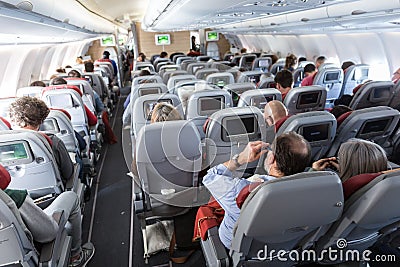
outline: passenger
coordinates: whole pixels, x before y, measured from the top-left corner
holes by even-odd
[[[279,72],[278,72],[275,77],[274,80],[276,84],[276,89],[277,89],[281,92],[282,96],[282,101],[284,100],[288,92],[292,89],[293,83],[293,76],[291,72],[287,70],[283,70]]]
[[[11,205],[15,204],[23,221],[33,237],[34,241],[41,243],[45,243],[53,241],[56,237],[59,227],[55,220],[52,218],[53,213],[62,211],[64,216],[68,217],[68,221],[71,225],[71,231],[72,243],[70,265],[74,267],[86,266],[94,254],[95,250],[94,245],[89,242],[82,245],[82,221],[81,210],[78,196],[73,191],[63,192],[44,210],[38,207],[30,197],[26,190],[21,190],[7,189],[11,179],[10,175],[6,169],[0,165],[0,195],[4,193],[10,198],[7,204]]]
[[[240,54],[242,54],[242,55],[247,53],[247,48],[243,48],[240,50]]]
[[[315,66],[317,70],[318,70],[318,69],[321,65],[325,63],[326,59],[326,57],[324,56],[320,56],[316,59]]]
[[[279,127],[283,122],[283,120],[287,118],[288,114],[287,108],[285,107],[281,101],[274,100],[267,103],[264,109],[264,118],[269,127],[270,126],[275,126],[275,131],[276,133]]]
[[[168,121],[182,120],[183,119],[175,107],[169,104],[160,102],[162,103],[159,103],[154,106],[152,111],[150,111],[149,115],[150,119],[150,123]],[[136,162],[136,153],[134,150],[133,157],[131,167],[131,172],[136,176],[138,176],[138,174]]]
[[[391,77],[392,82],[396,84],[400,79],[400,68],[398,68],[393,74],[392,79]]]
[[[81,73],[79,71],[75,70],[72,70],[68,72],[68,76],[70,77],[81,78]]]
[[[311,64],[307,64],[304,68],[304,73],[305,77],[301,82],[301,86],[309,86],[313,85],[313,81],[317,72],[315,65],[310,63]]]
[[[89,126],[95,126],[97,123],[97,117],[88,109],[86,105],[84,105],[84,109],[87,116]],[[67,81],[61,77],[56,77],[51,80],[50,81],[50,85],[67,85]],[[81,96],[81,92],[79,90],[79,89],[74,90],[77,91]]]
[[[267,181],[293,174],[303,172],[310,162],[311,158],[311,149],[309,143],[300,135],[293,132],[289,132],[278,136],[271,145],[260,141],[250,142],[242,152],[236,155],[230,160],[224,163],[211,168],[203,179],[203,183],[215,199],[225,211],[225,215],[219,228],[219,235],[222,242],[226,248],[230,248],[233,235],[233,228],[240,215],[240,210],[236,202],[236,198],[243,188],[251,184],[248,180],[235,177],[233,177],[233,172],[242,165],[259,159],[263,154],[268,153],[264,162],[264,167],[268,174],[259,176],[261,181]]]
[[[60,66],[57,70],[56,68],[56,72],[61,74],[66,73],[65,69],[61,67]]]
[[[160,58],[168,58],[168,53],[164,51],[163,50],[160,54]]]
[[[137,60],[137,62],[145,62],[146,60],[146,55],[145,54],[141,52],[142,53],[139,53]]]
[[[336,106],[339,105],[350,106],[350,104],[352,100],[353,96],[349,95],[345,95],[347,94],[343,95],[334,101],[334,105]]]
[[[110,52],[108,51],[104,51],[103,54],[103,59],[109,60],[111,63],[113,67],[114,75],[114,77],[116,77],[118,72],[118,70],[116,62],[112,59],[108,58],[110,57]]]
[[[46,84],[44,82],[40,81],[35,81],[31,83],[30,86],[47,87],[46,86]]]
[[[334,168],[339,171],[339,175],[342,181],[345,198],[346,200],[353,193],[371,181],[372,180],[360,180],[355,187],[350,183],[346,183],[350,178],[360,174],[375,173],[386,171],[388,166],[388,162],[386,154],[382,147],[372,142],[360,139],[352,138],[340,146],[337,157],[321,159],[312,164],[312,170],[320,171],[329,168]]]
[[[9,110],[11,122],[20,128],[29,130],[38,131],[40,126],[49,114],[50,110],[42,100],[31,97],[25,96],[16,99],[13,103],[10,104]],[[51,141],[51,146],[55,160],[59,170],[64,187],[70,179],[73,179],[74,167],[67,150],[62,140],[52,134],[47,134]]]
[[[350,111],[352,111],[352,109],[345,105],[335,105],[330,112],[330,113],[334,115],[337,120],[341,115],[342,115]]]
[[[306,57],[299,57],[298,62],[299,63],[305,61],[307,61]]]
[[[297,58],[294,54],[290,54],[286,57],[284,69],[289,70],[291,72],[293,72],[297,66]]]
[[[355,63],[351,61],[347,61],[343,62],[341,67],[344,72],[345,73],[347,69],[351,66],[355,65]]]

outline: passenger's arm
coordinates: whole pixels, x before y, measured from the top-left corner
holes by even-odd
[[[58,166],[63,183],[66,184],[68,180],[72,178],[74,173],[74,165],[70,158],[69,154],[62,140],[55,136],[52,137],[53,143],[53,147],[54,147],[53,151],[56,162]]]
[[[24,202],[19,209],[22,218],[25,224],[32,234],[34,240],[38,242],[43,243],[49,242],[55,239],[58,231],[58,226],[54,219],[48,215],[34,203],[32,199],[28,195]]]
[[[316,171],[322,171],[329,167],[336,167],[334,168],[338,169],[339,165],[337,164],[336,157],[330,157],[332,158],[327,158],[321,159],[317,161],[312,164],[312,169]]]
[[[257,141],[253,142],[249,142],[243,151],[240,153],[236,163],[234,160],[230,160],[224,163],[225,166],[231,171],[235,171],[237,168],[246,163],[252,162],[259,159],[259,158],[269,150],[265,149],[270,145],[267,143],[265,143],[261,141]],[[239,166],[237,164],[238,162]]]

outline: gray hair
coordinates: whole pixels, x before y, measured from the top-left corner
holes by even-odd
[[[341,145],[338,154],[339,171],[342,182],[346,181],[348,179],[353,176],[366,173],[374,173],[382,171],[387,170],[388,162],[386,154],[382,147],[372,142],[360,139],[352,138],[346,142]]]
[[[155,122],[170,121],[177,120],[181,120],[183,119],[175,107],[169,104],[160,102],[162,103],[160,103],[156,104],[156,105],[152,111],[151,118],[151,123]]]

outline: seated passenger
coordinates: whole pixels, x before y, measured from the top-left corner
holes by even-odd
[[[26,190],[20,190],[6,189],[11,181],[11,177],[7,170],[2,166],[0,164],[0,191],[3,190],[15,204],[26,226],[33,236],[34,241],[41,243],[52,242],[56,237],[59,226],[53,218],[53,213],[62,211],[71,225],[71,231],[72,243],[70,265],[75,267],[82,266],[86,266],[87,264],[93,256],[95,251],[94,245],[89,242],[83,245],[82,244],[82,221],[81,210],[78,196],[73,191],[64,192],[58,196],[47,208],[43,210],[35,204],[28,194]]]
[[[87,116],[89,126],[95,126],[97,123],[97,117],[88,109],[86,105],[84,105],[85,112]],[[50,85],[67,85],[67,81],[64,79],[60,77],[55,77],[50,81]],[[80,94],[81,96],[81,92],[80,91],[76,91]]]
[[[282,96],[282,101],[284,100],[288,92],[292,89],[293,83],[293,76],[291,72],[287,70],[283,70],[279,72],[278,72],[275,77],[274,80],[276,84],[276,89],[277,89],[281,92]]]
[[[337,105],[335,106],[334,106],[330,112],[330,113],[334,115],[337,120],[341,115],[342,115],[347,112],[352,111],[352,109],[347,106],[343,105]]]
[[[317,68],[321,67],[319,66],[325,63],[326,59],[326,57],[324,56],[321,56],[317,57],[317,58],[315,62],[315,66],[317,70],[319,69]]]
[[[393,74],[392,79],[391,77],[392,82],[396,84],[400,79],[400,68],[398,68]]]
[[[351,61],[347,61],[343,62],[341,67],[344,72],[345,73],[347,69],[351,66],[355,65],[355,63]]]
[[[233,228],[240,215],[240,210],[236,203],[236,199],[242,189],[251,184],[248,180],[234,177],[232,172],[242,165],[259,159],[263,154],[268,153],[264,162],[264,167],[268,174],[259,176],[261,181],[267,181],[285,176],[303,172],[310,162],[311,158],[311,149],[309,143],[300,135],[294,132],[289,132],[278,136],[271,145],[260,141],[250,142],[242,152],[236,155],[230,160],[224,163],[211,168],[203,179],[203,183],[215,199],[225,211],[225,215],[219,228],[219,237],[226,248],[230,248],[233,235]]]
[[[183,119],[175,107],[169,104],[165,103],[159,103],[154,106],[153,110],[149,113],[150,119],[150,123],[168,121],[181,120]],[[138,174],[136,162],[136,151],[133,152],[133,157],[131,167],[131,172],[136,176],[138,176]]]
[[[338,153],[338,157],[327,158],[318,160],[312,164],[312,170],[320,171],[329,168],[334,168],[339,171],[339,175],[342,181],[345,199],[347,199],[356,191],[371,181],[371,179],[365,179],[354,182],[353,176],[355,179],[360,178],[355,176],[360,174],[377,173],[386,171],[388,166],[388,162],[386,154],[382,147],[372,142],[360,139],[352,138],[340,146]]]
[[[139,77],[146,76],[150,76],[151,74],[149,70],[144,69],[140,71],[138,75]],[[128,106],[130,102],[131,96],[131,94],[129,94],[123,105],[123,106],[125,110]],[[145,79],[144,81],[141,83],[145,83]]]
[[[46,84],[44,82],[40,81],[35,81],[31,83],[30,86],[47,87],[46,86]]]
[[[293,72],[297,66],[297,58],[294,54],[290,54],[286,57],[284,69],[289,70],[287,71]]]
[[[339,105],[350,106],[350,104],[352,100],[353,96],[349,95],[345,95],[347,94],[343,95],[334,101],[334,105],[336,106]]]
[[[274,125],[275,127],[275,131],[276,133],[279,127],[284,121],[284,119],[287,119],[288,113],[287,108],[283,105],[282,101],[274,100],[267,103],[264,109],[264,118],[269,127],[270,126]]]
[[[305,77],[301,82],[301,86],[309,86],[313,85],[313,81],[317,72],[315,65],[310,63],[311,64],[307,64],[304,68],[304,73]]]
[[[40,126],[49,114],[50,110],[42,100],[36,98],[24,96],[25,97],[18,98],[12,103],[10,105],[9,110],[11,121],[14,125],[23,129],[38,131]],[[73,178],[74,166],[71,160],[68,152],[62,140],[57,137],[53,134],[47,134],[51,141],[51,147],[64,185],[66,185],[69,180]]]

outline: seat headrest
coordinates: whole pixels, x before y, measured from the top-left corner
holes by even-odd
[[[69,112],[64,109],[54,108],[50,108],[50,110],[60,111],[64,113],[69,119],[70,120],[71,120],[71,116]]]
[[[11,125],[9,121],[3,117],[0,116],[0,120],[11,130],[12,129]]]
[[[343,181],[343,186],[344,200],[348,199],[351,195],[361,188],[366,185],[370,182],[377,177],[382,174],[380,171],[379,173],[375,173],[361,174],[354,176],[348,179],[344,182]]]
[[[47,91],[61,89],[71,89],[75,91],[82,97],[82,93],[78,87],[74,85],[70,85],[65,84],[61,85],[54,85],[46,87],[43,89],[42,94]]]
[[[348,111],[337,118],[337,127],[338,127],[350,116],[353,111]]]
[[[11,181],[11,177],[8,171],[1,165],[0,166],[0,189],[5,190],[7,188]]]

